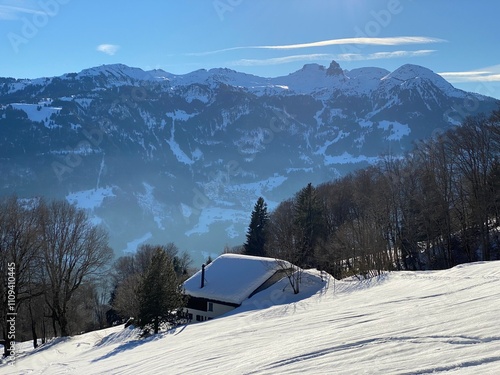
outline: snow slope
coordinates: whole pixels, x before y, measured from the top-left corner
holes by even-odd
[[[449,270],[430,272],[396,272],[366,281],[321,281],[317,271],[308,271],[305,276],[300,301],[281,283],[258,294],[229,316],[202,323],[193,324],[144,340],[138,340],[134,330],[117,327],[64,339],[59,339],[29,354],[21,354],[14,366],[3,365],[0,369],[1,374],[217,374],[478,374],[500,374],[500,336],[498,328],[498,313],[500,309],[500,261],[463,265]]]

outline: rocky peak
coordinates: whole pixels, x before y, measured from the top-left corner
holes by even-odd
[[[336,61],[332,60],[332,61],[326,72],[328,76],[341,75],[343,75],[343,71],[339,64]]]

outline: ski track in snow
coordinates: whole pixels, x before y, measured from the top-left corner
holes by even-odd
[[[449,270],[426,272],[396,272],[360,282],[354,279],[322,282],[317,271],[306,271],[301,293],[297,296],[291,294],[285,280],[245,301],[241,307],[224,317],[202,323],[191,324],[142,340],[138,339],[137,330],[116,327],[50,342],[33,351],[28,343],[18,344],[19,356],[14,366],[3,365],[0,369],[1,374],[157,374],[406,374],[500,374],[500,335],[498,331],[498,312],[500,308],[500,261],[462,265]]]

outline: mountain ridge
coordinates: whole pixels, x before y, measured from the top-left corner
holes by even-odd
[[[109,78],[122,78],[127,77],[134,81],[150,81],[167,82],[173,87],[190,85],[194,83],[200,83],[211,79],[220,83],[224,83],[229,85],[233,82],[235,87],[253,88],[264,86],[270,88],[292,86],[289,81],[304,81],[307,75],[317,79],[324,79],[328,77],[338,77],[341,84],[371,73],[376,77],[382,72],[387,73],[378,79],[382,82],[392,79],[404,82],[416,79],[426,79],[460,97],[470,94],[482,97],[483,95],[466,92],[455,88],[438,74],[427,68],[412,64],[405,64],[391,72],[383,68],[371,67],[356,68],[350,71],[341,69],[337,62],[333,61],[328,68],[322,65],[314,63],[306,64],[300,69],[285,76],[271,77],[262,77],[225,68],[200,69],[184,74],[173,74],[160,69],[146,70],[136,67],[132,67],[119,63],[102,65],[85,69],[77,73],[66,73],[62,75],[53,77],[41,77],[33,79],[19,79],[3,77],[2,80],[9,79],[15,81],[14,83],[32,83],[36,85],[43,85],[55,79],[73,79],[77,78],[105,76]],[[312,94],[317,87],[307,90],[299,90],[303,93]],[[342,87],[333,87],[337,89],[342,89]],[[321,84],[324,88],[324,80]],[[127,79],[127,83],[132,82]]]
[[[23,197],[43,195],[53,198],[66,199],[86,208],[85,198],[100,203],[89,208],[89,216],[109,229],[117,254],[142,241],[175,242],[182,248],[193,251],[195,258],[201,254],[219,253],[225,244],[234,245],[242,242],[252,207],[258,196],[263,196],[271,209],[310,182],[319,184],[377,162],[384,153],[399,156],[410,150],[414,142],[459,123],[458,115],[473,103],[469,116],[497,108],[499,101],[457,89],[427,68],[406,64],[392,72],[371,67],[343,71],[335,61],[328,67],[317,64],[306,64],[303,68],[282,77],[264,78],[224,68],[194,71],[180,76],[158,70],[146,71],[121,64],[106,65],[60,76],[27,80],[0,78],[0,164],[2,195],[15,193]]]

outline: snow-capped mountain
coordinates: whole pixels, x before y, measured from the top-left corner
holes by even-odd
[[[310,182],[317,184],[377,161],[382,153],[400,155],[411,148],[415,140],[429,137],[435,132],[458,124],[464,116],[492,110],[498,106],[498,100],[456,89],[441,77],[423,66],[405,65],[392,72],[377,68],[363,68],[346,71],[333,61],[328,68],[312,63],[284,77],[264,78],[227,69],[198,70],[184,75],[176,75],[159,70],[145,71],[119,64],[96,67],[58,77],[23,80],[0,78],[0,163],[2,195],[15,193],[20,196],[42,195],[67,200],[87,209],[95,222],[104,224],[110,231],[112,245],[118,253],[134,250],[137,245],[146,241],[157,243],[174,242],[194,255],[219,253],[225,244],[242,244],[253,204],[262,195],[271,208]]]

